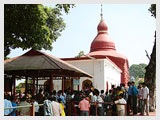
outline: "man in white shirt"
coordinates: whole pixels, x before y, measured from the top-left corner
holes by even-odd
[[[139,84],[138,93],[138,109],[141,114],[142,114],[142,102],[143,90],[142,83]]]
[[[97,101],[97,97],[94,90],[93,93],[93,97],[91,97],[91,102],[95,102],[94,103],[91,103],[91,105],[90,114],[94,116],[96,115],[96,110],[95,103]]]
[[[32,102],[35,106],[35,116],[39,116],[39,108],[38,103],[35,99],[35,96],[32,96]]]
[[[143,102],[142,107],[142,115],[144,115],[144,111],[147,113],[145,114],[149,116],[149,90],[145,83],[143,83],[143,93],[142,98]]]
[[[51,103],[52,104],[52,108],[53,116],[61,116],[62,114],[62,110],[59,103],[57,101],[56,103],[56,98],[54,96]]]
[[[126,102],[124,98],[123,99],[123,94],[120,94],[119,97],[120,98],[113,103],[117,104],[118,116],[125,116],[125,105],[118,105],[121,104],[126,104]]]

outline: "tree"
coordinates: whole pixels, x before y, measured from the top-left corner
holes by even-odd
[[[76,56],[75,57],[75,58],[79,58],[84,55],[85,55],[84,52],[85,51],[80,51],[78,55]]]
[[[132,78],[132,75],[134,78],[138,78],[136,77],[140,78],[144,78],[146,70],[145,71],[145,67],[148,65],[142,63],[141,64],[137,64],[139,65],[135,64],[131,65],[129,69],[130,78]]]
[[[156,31],[155,33],[155,40],[153,48],[150,59],[150,61],[146,68],[145,78],[144,80],[147,84],[148,87],[150,91],[150,109],[151,111],[155,111],[156,107]],[[150,8],[149,9],[150,13],[151,11],[151,16],[155,17],[156,19],[156,4],[152,4]]]
[[[44,7],[43,5],[31,4],[5,4],[4,7],[4,53],[5,59],[9,53],[10,53],[11,49],[19,48],[26,49],[31,48],[37,50],[41,50],[42,48],[46,50],[52,50],[52,43],[57,40],[57,39],[61,34],[61,32],[65,29],[65,25],[64,21],[62,17],[62,11],[64,10],[65,13],[68,13],[71,7],[74,7],[74,5],[68,5],[70,4],[64,5],[57,5],[53,8]]]

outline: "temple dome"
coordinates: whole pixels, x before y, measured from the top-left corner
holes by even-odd
[[[98,32],[97,36],[96,36],[91,45],[91,47],[90,52],[99,51],[115,50],[116,50],[115,48],[115,44],[110,37],[109,38],[107,31],[108,33],[108,28],[104,21],[102,20],[101,20],[97,28]]]
[[[101,20],[97,28],[98,31],[106,31],[107,32],[108,31],[108,27],[107,26],[103,20]]]

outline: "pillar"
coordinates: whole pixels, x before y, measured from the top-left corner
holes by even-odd
[[[25,96],[28,91],[28,77],[26,75],[25,87]]]
[[[73,91],[73,78],[71,78],[71,91]]]
[[[53,90],[53,75],[51,73],[50,80],[50,92],[54,91]]]
[[[12,77],[12,88],[11,95],[15,96],[16,94],[16,78],[14,74]]]
[[[66,78],[62,77],[62,95],[64,95],[64,79]]]
[[[33,84],[32,95],[35,95],[35,77],[33,77],[32,80],[33,80]]]
[[[36,94],[38,94],[38,78],[37,76],[37,80],[36,83],[37,81],[36,86]]]

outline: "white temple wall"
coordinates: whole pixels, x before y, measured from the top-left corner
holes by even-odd
[[[94,76],[91,80],[91,78],[83,77],[80,78],[80,91],[82,88],[82,82],[87,79],[92,81],[94,87],[99,89],[100,90],[106,90],[107,88],[107,80],[108,82],[108,86],[110,90],[111,88],[111,84],[114,85],[118,86],[120,84],[121,78],[121,70],[116,66],[112,63],[106,59],[97,59],[93,60],[91,59],[89,60],[82,60],[70,61],[66,61],[69,63],[81,69]]]
[[[111,64],[106,58],[104,62],[105,64],[104,65],[105,77],[104,81],[105,87],[105,91],[107,88],[107,81],[108,83],[108,90],[111,89],[111,85],[119,86],[121,82],[121,72],[122,72],[118,67],[113,64]]]

